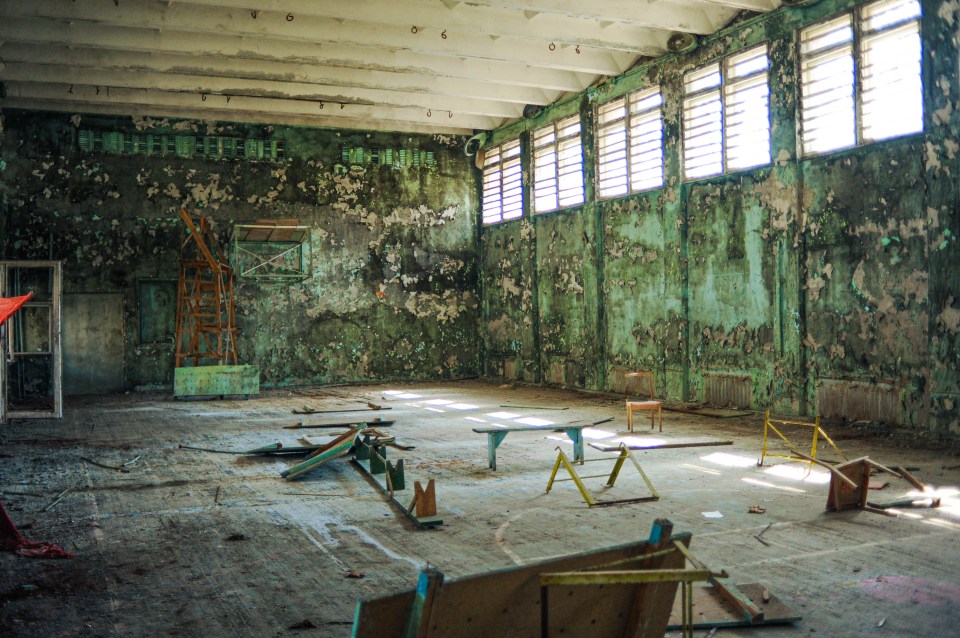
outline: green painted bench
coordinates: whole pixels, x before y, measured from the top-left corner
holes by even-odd
[[[584,462],[584,450],[582,429],[612,421],[613,416],[593,423],[582,424],[530,425],[519,425],[507,427],[485,427],[473,428],[473,432],[486,434],[488,442],[488,463],[490,469],[496,470],[496,449],[510,432],[532,431],[563,432],[573,441],[574,457],[575,462]]]

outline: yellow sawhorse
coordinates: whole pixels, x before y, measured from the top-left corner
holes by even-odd
[[[548,494],[555,482],[572,480],[576,485],[586,503],[591,507],[627,503],[654,501],[659,500],[659,495],[637,460],[626,445],[621,444],[619,454],[615,460],[614,466],[609,474],[602,474],[580,477],[573,464],[560,447],[555,448],[559,451],[557,460],[554,465],[546,490]],[[628,459],[630,460],[645,482],[651,494],[650,496],[601,501],[596,499],[583,483],[583,479],[604,477],[608,478],[605,488],[613,487],[624,463]],[[572,478],[560,479],[555,478],[562,464]],[[611,459],[593,459],[584,461],[580,463],[607,461]]]
[[[819,414],[813,423],[800,421],[794,421],[782,419],[771,419],[769,409],[765,411],[764,422],[763,441],[760,459],[757,464],[762,467],[765,458],[768,456],[788,459],[793,461],[806,462],[810,466],[815,463],[819,442],[821,437],[837,452],[843,461],[849,460],[822,428],[820,424]],[[800,426],[812,429],[812,441],[809,456],[799,452],[799,448],[788,438],[781,431],[779,427],[788,426]],[[781,439],[785,442],[792,454],[786,454],[768,452],[768,437],[771,430]]]

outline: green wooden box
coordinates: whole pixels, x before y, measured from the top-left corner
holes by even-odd
[[[246,365],[225,365],[221,366],[205,366],[176,368],[174,374],[174,397],[195,396],[243,395],[247,397],[259,393],[259,371],[256,366]]]

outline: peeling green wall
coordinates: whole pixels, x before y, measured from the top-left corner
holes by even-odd
[[[832,409],[843,392],[893,401],[892,421],[944,433],[960,431],[960,273],[957,241],[960,195],[957,186],[960,122],[957,117],[960,4],[923,1],[925,133],[805,159],[797,159],[797,28],[853,7],[855,2],[827,0],[807,7],[781,10],[745,21],[703,42],[693,54],[669,56],[592,88],[554,110],[494,132],[493,144],[518,136],[578,108],[586,119],[596,104],[641,87],[660,84],[665,102],[665,187],[609,201],[595,201],[589,190],[585,206],[482,229],[484,343],[486,373],[617,392],[632,391],[626,370],[654,370],[658,394],[673,400],[703,400],[711,375],[727,375],[747,382],[752,408],[807,415]],[[686,183],[680,178],[680,86],[683,72],[760,41],[770,45],[772,166]],[[585,144],[587,180],[594,170],[592,146]],[[528,162],[524,188],[533,187]]]
[[[124,374],[128,388],[168,388],[172,382],[173,343],[140,343],[140,282],[176,280],[183,225],[175,213],[183,206],[211,217],[217,234],[228,241],[234,224],[265,218],[298,218],[307,228],[311,268],[306,279],[291,281],[238,280],[237,295],[240,361],[258,366],[265,385],[396,379],[456,378],[480,373],[478,234],[475,178],[460,137],[411,135],[140,120],[5,110],[0,146],[0,202],[4,203],[6,227],[0,226],[0,254],[6,259],[63,259],[66,293],[124,293]],[[283,142],[285,157],[279,160],[223,159],[81,151],[77,139],[80,130],[183,136],[215,135]],[[369,161],[372,148],[431,152],[432,165],[380,166]],[[341,146],[366,148],[366,160],[352,163],[341,161]]]

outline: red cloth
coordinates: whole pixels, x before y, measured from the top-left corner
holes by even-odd
[[[0,325],[1,325],[32,297],[33,293],[29,292],[27,295],[18,297],[12,297],[8,298],[0,297]]]
[[[26,540],[19,532],[0,502],[0,549],[12,550],[25,557],[46,558],[73,558],[74,555],[53,544]]]

